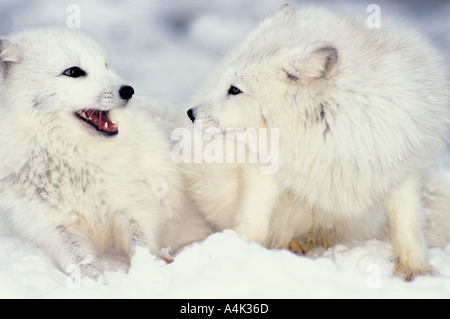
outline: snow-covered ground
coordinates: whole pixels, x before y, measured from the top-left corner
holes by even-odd
[[[392,244],[374,239],[349,247],[339,245],[329,249],[316,249],[305,257],[299,257],[286,251],[270,250],[245,242],[232,231],[214,234],[204,241],[187,248],[169,265],[154,259],[146,250],[138,250],[132,261],[130,272],[108,272],[100,283],[85,279],[79,282],[76,271],[68,277],[55,268],[44,253],[10,233],[0,223],[0,298],[67,298],[76,297],[90,298],[287,298],[450,298],[450,247],[429,249],[429,262],[439,271],[439,275],[422,277],[407,283],[391,276]],[[190,98],[226,52],[238,43],[262,19],[277,10],[286,0],[192,0],[72,1],[1,0],[0,5],[0,35],[33,27],[48,25],[65,25],[72,12],[66,12],[70,3],[80,7],[81,29],[93,35],[104,47],[110,58],[110,64],[136,91],[136,98],[158,100],[180,111],[186,108]],[[335,10],[350,11],[360,15],[370,15],[365,10],[371,2],[380,4],[382,24],[384,15],[397,17],[428,34],[446,57],[450,58],[450,1],[444,1],[350,1],[330,1],[318,1]],[[299,5],[302,1],[290,1]]]

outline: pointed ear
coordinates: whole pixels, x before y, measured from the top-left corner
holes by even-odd
[[[296,6],[290,3],[285,3],[278,9],[277,13],[292,14],[294,14],[295,13],[297,9]]]
[[[317,79],[322,78],[328,79],[332,74],[337,64],[338,60],[338,52],[334,47],[330,46],[324,46],[314,51],[312,55],[308,60],[306,64],[304,72],[306,76]]]
[[[16,63],[20,61],[22,57],[19,49],[17,45],[6,39],[0,39],[0,71],[5,75],[10,64],[12,63]]]
[[[17,45],[6,39],[0,39],[0,62],[10,62],[15,63],[20,61],[22,57],[22,56],[19,49]]]
[[[283,69],[290,80],[295,81],[300,80],[301,82],[308,83],[312,80],[325,79],[329,79],[337,68],[338,60],[338,53],[337,49],[329,45],[322,46],[315,50],[306,57],[299,58],[297,56],[290,60],[290,71],[287,69]]]

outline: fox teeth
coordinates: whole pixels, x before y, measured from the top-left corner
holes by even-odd
[[[86,118],[87,117],[85,113],[85,111],[80,111],[82,110],[78,111],[77,110],[77,115],[82,116],[80,117]]]
[[[78,116],[79,116],[83,118],[88,120],[92,120],[92,117],[87,115],[85,111],[79,111],[77,112]]]

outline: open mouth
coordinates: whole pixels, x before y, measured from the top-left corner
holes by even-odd
[[[97,110],[93,109],[87,109],[85,110],[80,110],[75,112],[75,115],[80,119],[94,127],[96,130],[109,136],[117,135],[119,131],[118,130],[118,125],[112,122],[108,117],[108,111]]]

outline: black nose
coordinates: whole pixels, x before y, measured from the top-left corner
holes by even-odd
[[[133,87],[129,86],[122,86],[119,91],[119,94],[122,99],[127,99],[125,100],[131,99],[131,98],[134,93],[134,91]]]
[[[196,116],[193,108],[192,108],[188,110],[187,113],[188,116],[191,120],[193,123],[195,120]]]

